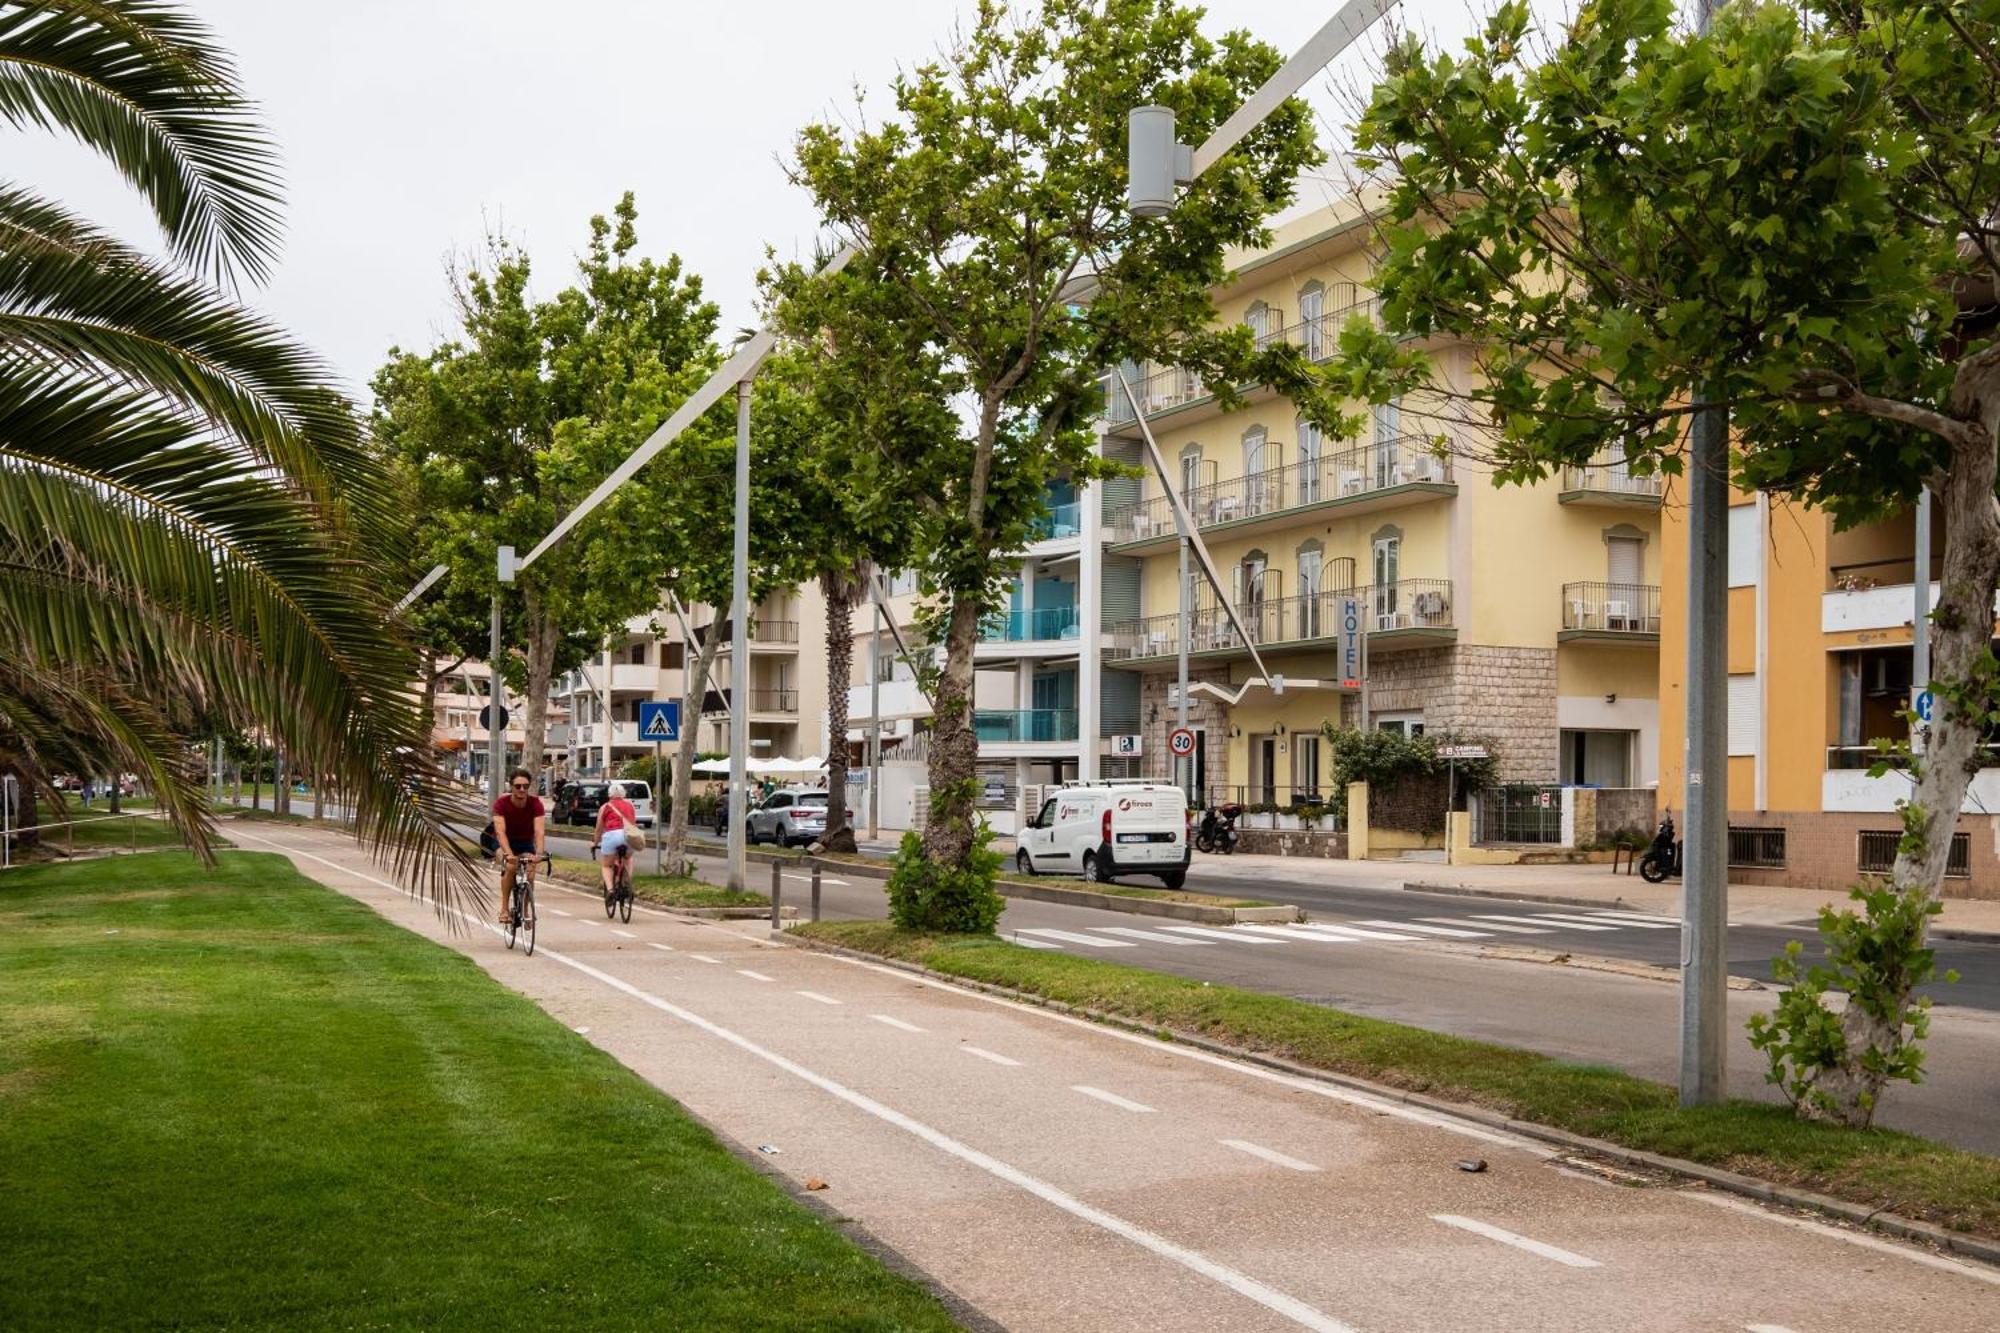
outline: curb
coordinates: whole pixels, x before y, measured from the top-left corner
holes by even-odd
[[[1181,1031],[1076,1006],[999,985],[962,978],[914,964],[783,932],[773,932],[773,937],[797,947],[892,968],[965,989],[994,995],[1160,1040],[1163,1029],[1171,1034],[1171,1042],[1300,1078],[1349,1089],[1551,1145],[1669,1174],[1754,1200],[1824,1214],[1856,1226],[1923,1243],[1989,1265],[2000,1267],[2000,1243],[1825,1195],[1702,1164],[1637,1149],[1348,1075],[1314,1068]]]
[[[1626,959],[1553,950],[1533,946],[1501,944],[1474,947],[1469,951],[1479,958],[1566,967],[1640,979],[1678,984],[1683,978],[1678,968]],[[1775,985],[1749,977],[1730,974],[1725,977],[1727,989],[1734,991],[1758,991],[1773,989]]]

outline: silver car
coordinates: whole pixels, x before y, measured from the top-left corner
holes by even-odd
[[[768,841],[785,846],[802,846],[817,840],[825,833],[829,796],[825,790],[795,789],[774,792],[762,805],[751,810],[745,824],[746,841],[753,845]]]

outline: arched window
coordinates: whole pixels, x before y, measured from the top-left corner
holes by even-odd
[[[1296,419],[1298,445],[1296,461],[1298,478],[1296,487],[1299,504],[1312,504],[1324,497],[1322,481],[1325,467],[1323,434],[1317,426],[1302,416]]]
[[[1270,463],[1267,430],[1261,425],[1254,425],[1244,432],[1242,439],[1245,511],[1249,516],[1265,513],[1270,506],[1271,490],[1268,474]]]
[[[1326,355],[1329,339],[1324,327],[1325,311],[1325,287],[1317,279],[1306,283],[1299,291],[1299,307],[1302,347],[1309,359],[1318,360]]]
[[[1301,638],[1316,638],[1321,636],[1326,626],[1332,623],[1332,617],[1322,614],[1324,553],[1323,544],[1317,537],[1300,544],[1296,551],[1297,595]]]

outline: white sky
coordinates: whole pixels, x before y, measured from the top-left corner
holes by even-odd
[[[857,84],[882,111],[893,71],[928,58],[947,38],[969,0],[751,0],[693,5],[683,0],[352,0],[333,7],[292,0],[196,0],[195,8],[233,53],[281,148],[287,185],[287,243],[272,283],[249,298],[326,356],[356,394],[393,346],[430,347],[448,328],[443,261],[473,248],[491,224],[531,250],[543,294],[566,286],[591,213],[608,211],[626,188],[637,192],[642,250],[656,256],[678,251],[721,306],[723,336],[752,323],[752,283],[767,243],[784,255],[809,254],[816,220],[806,197],[786,182],[779,162],[800,125],[850,110]],[[149,250],[160,244],[151,219],[115,174],[67,142],[36,135],[8,135],[6,176],[45,191]],[[1209,32],[1243,26],[1289,55],[1338,7],[1339,0],[1210,0]],[[1408,0],[1401,17],[1441,36],[1465,30],[1465,0]],[[1380,30],[1370,45],[1342,57],[1329,77],[1350,87],[1372,67]],[[1340,101],[1321,86],[1313,99],[1325,114],[1345,120]]]

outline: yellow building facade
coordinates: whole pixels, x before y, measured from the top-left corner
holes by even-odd
[[[1200,688],[1191,691],[1191,724],[1199,736],[1198,776],[1209,795],[1284,806],[1327,796],[1330,779],[1319,729],[1329,719],[1398,730],[1448,731],[1490,739],[1506,781],[1641,788],[1658,780],[1661,604],[1660,484],[1609,460],[1532,486],[1495,486],[1477,432],[1457,423],[1465,410],[1445,393],[1372,408],[1357,439],[1325,439],[1279,394],[1252,390],[1244,407],[1227,411],[1183,371],[1127,366],[1140,407],[1225,584],[1224,595],[1285,692],[1254,686],[1233,705]],[[1266,250],[1234,256],[1228,281],[1215,291],[1216,318],[1325,358],[1350,316],[1377,317],[1373,221],[1352,201],[1287,221]],[[1148,468],[1144,479],[1105,486],[1105,606],[1124,609],[1105,667],[1139,673],[1147,771],[1166,776],[1182,625],[1179,546],[1171,503]],[[1232,690],[1257,673],[1215,590],[1198,577],[1187,627],[1191,682]],[[1367,695],[1341,688],[1336,658],[1339,606],[1358,598],[1368,642]],[[1136,414],[1114,386],[1102,444],[1107,455],[1137,464],[1143,457]],[[1478,372],[1470,347],[1441,344],[1430,347],[1441,385],[1462,390]]]

